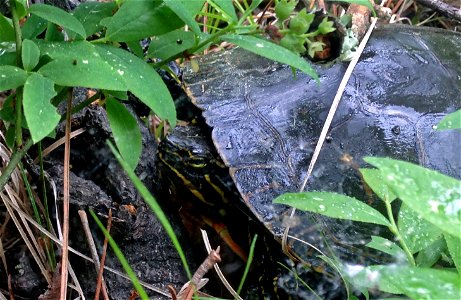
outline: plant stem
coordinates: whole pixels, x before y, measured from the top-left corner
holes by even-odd
[[[13,24],[15,32],[16,48],[16,63],[19,68],[22,68],[21,50],[22,48],[22,35],[20,26],[19,22],[19,18],[16,7],[16,2],[13,0],[9,1],[12,14]],[[20,147],[22,144],[22,88],[18,88],[16,92],[15,110],[16,114],[15,127],[15,133],[16,147]]]
[[[22,141],[22,103],[23,89],[24,88],[20,87],[16,89],[15,110],[15,138],[16,148],[21,147],[23,142]]]
[[[22,148],[15,151],[13,153],[7,166],[3,169],[1,174],[0,177],[0,192],[4,187],[8,181],[12,173],[18,164],[25,155],[26,153],[33,144],[33,141],[30,139],[24,144]]]
[[[391,224],[391,226],[389,226],[389,230],[395,235],[404,251],[410,264],[415,267],[415,261],[413,256],[410,250],[406,244],[399,231],[394,219],[391,204],[389,200],[388,202],[386,198],[385,200],[385,204],[389,220],[390,220]]]
[[[16,47],[16,54],[17,66],[21,68],[22,66],[21,52],[22,44],[22,35],[20,26],[19,21],[19,17],[17,13],[15,0],[9,0],[10,7],[11,9],[13,22],[13,26],[15,31]]]

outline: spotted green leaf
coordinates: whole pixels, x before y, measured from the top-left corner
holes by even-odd
[[[21,53],[23,65],[25,70],[30,71],[38,64],[39,59],[40,55],[40,51],[38,47],[33,41],[26,39],[23,41],[22,48],[22,53]]]
[[[406,256],[403,250],[396,244],[394,242],[384,238],[377,236],[371,236],[372,240],[372,241],[365,245],[368,247],[379,250],[392,256],[399,260],[405,259]]]
[[[120,153],[132,170],[136,168],[141,154],[142,146],[140,129],[135,119],[125,107],[125,106],[115,99],[109,97],[106,101],[106,109],[111,129],[112,129],[113,137]]]
[[[380,158],[368,157],[363,159],[381,171],[384,183],[387,184],[394,194],[422,217],[445,232],[457,237],[461,237],[461,182],[458,180],[435,171],[406,162],[385,158]]]
[[[200,35],[201,31],[198,24],[195,20],[194,16],[190,14],[188,8],[184,5],[182,1],[174,0],[163,0],[163,1],[167,7],[168,7],[192,30],[195,34]]]
[[[148,53],[149,57],[159,58],[163,60],[167,59],[188,49],[192,47],[195,43],[195,36],[193,32],[177,29],[179,30],[172,31],[163,35],[153,37],[151,42],[149,46]]]
[[[444,234],[445,242],[446,240],[447,247],[455,265],[459,273],[461,273],[461,239],[448,234]]]
[[[316,72],[308,62],[298,55],[285,48],[266,40],[251,36],[242,35],[228,34],[221,37],[222,40],[232,43],[244,49],[259,55],[291,66],[300,70],[318,81],[318,76]]]
[[[83,26],[74,16],[59,8],[52,6],[44,4],[35,4],[30,6],[29,12],[42,18],[50,22],[58,25],[64,28],[72,31],[78,34],[85,39],[86,35],[85,30]]]
[[[174,128],[176,121],[176,110],[170,92],[161,78],[155,70],[144,61],[135,55],[121,49],[105,45],[98,45],[96,48],[100,56],[114,67],[119,72],[129,91],[133,93],[137,97],[158,115],[161,119],[167,119]]]
[[[103,29],[103,27],[100,23],[101,19],[112,16],[112,12],[116,6],[114,2],[90,2],[88,1],[78,6],[73,12],[73,16],[81,22],[85,30],[87,36],[90,36],[95,33]]]
[[[444,117],[437,125],[437,130],[454,129],[460,129],[461,127],[461,110],[458,110]]]
[[[303,193],[286,193],[276,198],[273,202],[288,205],[303,211],[308,211],[334,218],[378,224],[386,226],[390,225],[389,221],[378,211],[364,203],[354,198],[335,193],[327,192],[305,192]]]
[[[12,66],[0,66],[0,91],[2,91],[16,88],[24,84],[28,76],[27,72],[26,72],[22,69]]]
[[[379,198],[387,202],[391,202],[396,199],[396,196],[389,190],[388,186],[383,183],[381,173],[379,170],[373,169],[360,169],[360,171],[366,183],[373,191],[373,192],[377,194]]]
[[[57,125],[61,117],[56,111],[56,107],[53,106],[50,101],[56,94],[53,81],[44,77],[37,73],[32,73],[27,79],[24,86],[23,97],[23,101],[24,113],[32,139],[35,143],[47,136]]]
[[[442,235],[442,231],[437,227],[420,216],[411,208],[407,204],[403,203],[400,208],[398,215],[398,220],[397,222],[400,234],[410,250],[413,254],[427,247],[436,240]]]

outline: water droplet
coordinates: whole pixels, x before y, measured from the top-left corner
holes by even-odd
[[[88,64],[88,60],[82,60],[83,65],[84,64]]]
[[[256,47],[260,48],[264,48],[264,45],[260,43],[256,43]]]

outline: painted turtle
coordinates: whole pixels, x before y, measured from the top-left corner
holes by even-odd
[[[374,201],[364,188],[357,168],[366,165],[361,159],[365,156],[386,156],[417,163],[457,178],[461,178],[461,144],[458,131],[435,131],[434,126],[444,115],[461,108],[461,34],[430,28],[420,28],[397,25],[381,25],[375,29],[349,82],[337,111],[325,145],[322,151],[307,189],[331,191],[348,194],[369,202]],[[184,72],[184,80],[193,103],[202,110],[206,123],[213,129],[211,134],[214,145],[225,164],[244,202],[256,217],[278,238],[282,232],[287,207],[271,204],[274,198],[282,193],[297,191],[305,175],[316,142],[331,103],[347,65],[343,63],[315,66],[320,78],[319,86],[312,78],[300,73],[294,77],[290,68],[237,48],[199,58],[200,71],[196,73],[189,69]],[[340,241],[337,254],[342,257],[342,253],[350,254],[350,247],[361,247],[377,229],[371,226],[346,221],[320,218],[333,240]],[[320,228],[302,213],[295,220],[291,235],[315,244],[320,242],[322,236],[314,232]],[[301,258],[307,255],[300,247],[296,252]]]

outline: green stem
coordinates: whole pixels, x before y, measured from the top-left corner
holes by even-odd
[[[11,175],[14,170],[18,164],[25,155],[26,153],[33,144],[32,138],[23,145],[23,147],[13,152],[13,153],[7,166],[5,167],[0,176],[0,192],[4,187],[10,178]]]
[[[20,26],[19,21],[19,17],[17,13],[15,0],[9,0],[11,11],[12,12],[13,26],[15,31],[16,47],[16,54],[17,66],[21,68],[22,66],[21,52],[22,44],[22,35]]]
[[[22,145],[22,103],[23,89],[24,88],[20,87],[16,90],[15,109],[15,135],[16,147],[21,147]]]
[[[17,12],[16,3],[14,0],[9,1],[12,14],[13,24],[15,32],[16,48],[16,62],[18,67],[22,69],[22,60],[21,56],[22,42],[22,35],[20,26],[19,21],[19,17]],[[20,147],[22,144],[22,88],[18,88],[16,92],[15,113],[16,111],[15,129],[15,133],[16,147]]]
[[[390,201],[385,200],[386,209],[387,211],[388,217],[391,223],[391,226],[389,226],[389,229],[396,237],[404,251],[410,264],[415,267],[415,261],[413,256],[410,250],[406,244],[399,231],[394,219],[391,205]]]

